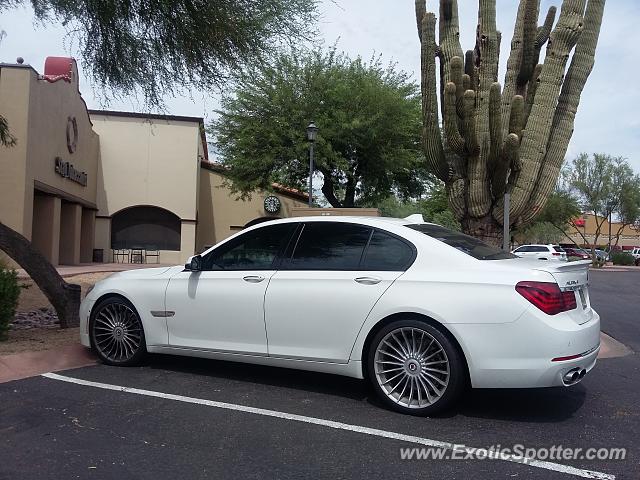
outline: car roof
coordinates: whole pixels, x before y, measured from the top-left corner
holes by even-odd
[[[560,245],[554,244],[524,244],[517,247],[518,248],[528,246],[549,247],[556,247]]]
[[[415,224],[419,224],[436,225],[432,223],[416,221],[412,219],[406,219],[391,217],[356,216],[322,215],[313,216],[291,217],[260,223],[256,225],[263,225],[280,223],[303,222],[334,222],[357,223],[372,226],[378,225],[382,227],[391,225],[400,226],[405,226]]]

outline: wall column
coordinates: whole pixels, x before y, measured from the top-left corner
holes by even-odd
[[[51,264],[58,265],[59,261],[59,257],[61,210],[61,199],[57,197],[44,195],[34,195],[33,208],[32,232],[31,241],[33,246],[44,255]]]
[[[60,264],[74,265],[80,263],[81,224],[82,220],[82,207],[80,204],[64,202],[63,201],[61,211],[59,261]]]
[[[181,225],[181,241],[180,262],[185,264],[187,258],[195,254],[196,232],[196,222],[192,221],[188,221],[182,220]]]
[[[89,263],[93,261],[93,254],[95,230],[95,210],[84,208],[82,208],[81,227],[80,252],[80,263]]]
[[[111,246],[111,217],[95,217],[94,244],[94,248],[103,250],[103,259],[105,263],[113,262]]]

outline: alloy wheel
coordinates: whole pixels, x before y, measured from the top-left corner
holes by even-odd
[[[121,303],[107,303],[95,315],[93,327],[94,331],[94,340],[95,346],[108,361],[116,363],[126,362],[132,359],[141,348],[142,340],[142,326],[137,314],[128,306]]]
[[[374,361],[375,376],[379,386],[389,399],[397,404],[406,408],[417,409],[427,407],[437,402],[444,394],[449,383],[450,375],[450,366],[448,357],[444,349],[437,339],[427,332],[421,329],[412,327],[401,327],[390,332],[378,343],[375,354]]]

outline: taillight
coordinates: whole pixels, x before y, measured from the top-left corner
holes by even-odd
[[[518,293],[539,309],[549,315],[554,315],[559,313],[577,308],[575,293],[571,291],[562,292],[557,284],[558,283],[528,281],[518,282],[515,288]]]
[[[552,255],[555,256],[559,256],[562,254],[558,252],[553,252]]]

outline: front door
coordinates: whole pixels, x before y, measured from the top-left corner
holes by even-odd
[[[277,225],[258,227],[240,235],[220,245],[203,257],[203,272],[184,271],[171,278],[166,293],[166,310],[175,314],[167,319],[170,346],[250,354],[267,355],[267,341],[264,317],[264,298],[269,282],[275,271],[274,267],[280,253],[286,246],[296,225],[292,222]]]

